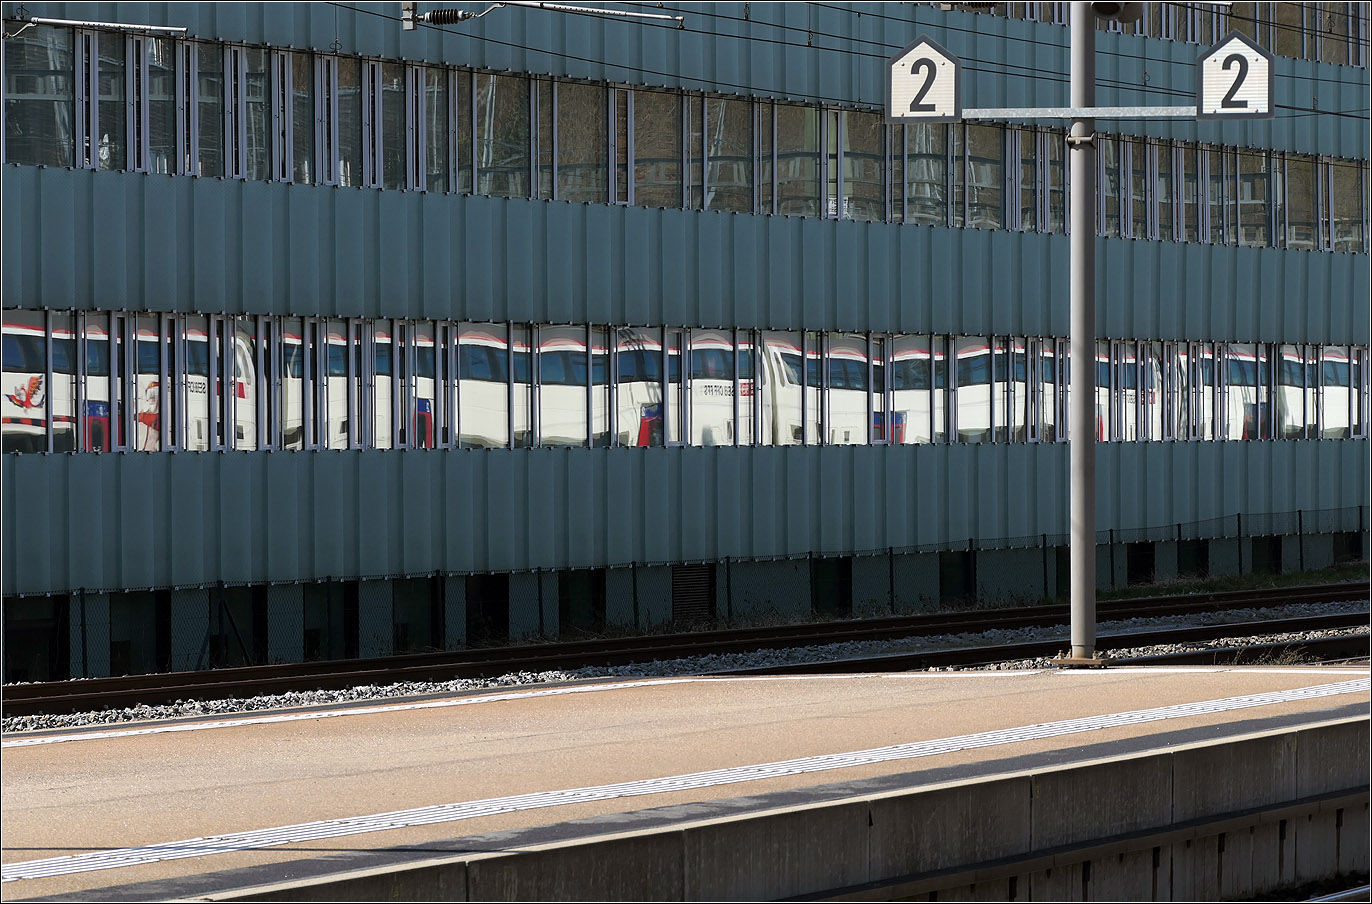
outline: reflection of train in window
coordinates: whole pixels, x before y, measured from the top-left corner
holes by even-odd
[[[1052,441],[1060,439],[1068,377],[1066,340],[1038,338],[469,323],[157,314],[11,312],[4,322],[3,449],[14,452],[301,449],[652,445],[764,445]],[[1361,438],[1367,434],[1366,347],[1160,341],[1102,340],[1096,344],[1096,438],[1115,441]]]

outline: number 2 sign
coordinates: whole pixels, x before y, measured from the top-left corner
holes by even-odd
[[[1197,62],[1197,118],[1214,120],[1271,118],[1273,114],[1272,91],[1274,77],[1273,56],[1238,32],[1232,32],[1200,57]]]
[[[962,117],[960,90],[961,70],[959,59],[926,36],[922,36],[888,61],[887,78],[887,122],[952,122]]]

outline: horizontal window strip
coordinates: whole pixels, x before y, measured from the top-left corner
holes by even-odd
[[[209,451],[670,446],[878,445],[1059,442],[1066,440],[1069,346],[1065,338],[638,327],[212,315],[7,311],[4,318],[0,437],[5,452]],[[1369,414],[1369,351],[1366,346],[1117,339],[1096,342],[1096,440],[1104,442],[1365,439]]]

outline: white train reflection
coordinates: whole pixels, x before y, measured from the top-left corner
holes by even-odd
[[[5,451],[292,449],[566,446],[761,445],[1052,441],[1059,439],[1068,377],[1063,339],[496,324],[11,311],[4,321],[3,437]],[[1115,341],[1097,344],[1096,436],[1104,441],[1333,438],[1364,437],[1367,417],[1366,347]]]

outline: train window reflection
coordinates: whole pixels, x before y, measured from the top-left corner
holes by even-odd
[[[967,443],[987,442],[992,439],[991,372],[991,349],[986,337],[960,337],[955,340],[956,419],[957,441]]]
[[[3,360],[3,421],[0,426],[4,452],[46,452],[48,445],[47,430],[50,404],[48,378],[47,326],[42,312],[6,311],[4,315],[3,340],[0,356]]]
[[[182,337],[182,357],[185,367],[181,389],[183,393],[184,430],[181,447],[189,451],[209,450],[209,364],[208,319],[203,316],[188,316],[183,324]]]
[[[625,446],[662,446],[665,439],[662,376],[662,332],[655,329],[622,328],[615,331],[615,357],[616,379],[614,404],[619,444]]]
[[[860,445],[868,444],[870,431],[869,417],[868,372],[869,365],[867,337],[863,334],[830,333],[828,337],[827,375],[829,382],[827,396],[826,442],[843,446],[849,444]]]
[[[1301,438],[1304,434],[1306,387],[1304,358],[1300,348],[1294,345],[1281,345],[1278,353],[1275,424],[1276,428],[1276,438],[1283,439]]]
[[[931,395],[932,391],[932,359],[928,336],[898,336],[893,340],[890,373],[892,408],[904,421],[904,432],[893,437],[892,442],[905,443],[927,443],[932,441]]]
[[[587,413],[588,389],[588,364],[586,350],[586,329],[578,327],[541,327],[539,333],[539,443],[543,445],[584,446],[588,440]]]
[[[1350,349],[1342,346],[1325,346],[1321,352],[1321,399],[1322,405],[1320,435],[1325,438],[1346,438],[1351,436],[1351,413],[1353,398],[1351,378],[1352,371]]]
[[[459,329],[459,403],[460,445],[469,448],[503,448],[509,445],[509,371],[508,348],[505,325],[463,323]]]
[[[590,440],[593,447],[606,447],[610,445],[612,427],[610,413],[612,408],[609,331],[604,327],[592,327],[590,331],[591,343],[591,426]]]
[[[761,334],[760,369],[767,375],[761,389],[763,418],[762,443],[778,445],[798,445],[804,442],[804,389],[802,377],[803,333],[767,331]]]
[[[704,446],[733,445],[735,438],[735,360],[733,339],[729,331],[713,330],[692,330],[690,336],[690,406],[691,444]]]
[[[741,445],[751,445],[757,442],[769,443],[769,437],[761,436],[762,420],[759,409],[763,388],[768,381],[755,365],[754,342],[752,331],[742,330],[737,333],[737,362],[738,376],[737,409],[738,427],[737,442]]]
[[[513,387],[511,414],[512,420],[512,440],[514,448],[524,448],[534,445],[535,437],[532,423],[534,410],[533,401],[533,349],[530,326],[513,324],[510,329],[510,341]]]

